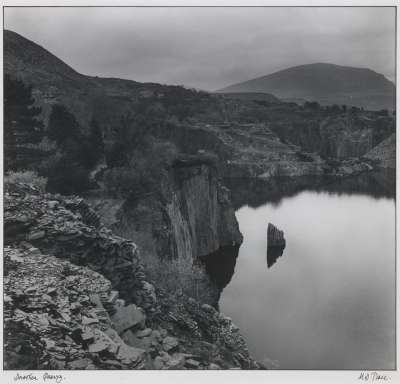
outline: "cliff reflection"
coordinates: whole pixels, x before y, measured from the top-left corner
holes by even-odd
[[[346,178],[322,177],[311,176],[307,177],[281,177],[268,180],[250,179],[225,179],[225,184],[231,191],[231,199],[236,210],[246,205],[252,208],[257,208],[269,203],[274,206],[280,205],[285,198],[294,196],[303,191],[313,191],[339,195],[366,195],[376,199],[387,198],[395,198],[395,173],[387,172],[372,172]],[[213,253],[200,258],[205,267],[208,276],[214,285],[216,293],[216,307],[218,308],[219,297],[224,288],[229,284],[234,273],[240,246],[225,246]],[[283,254],[286,246],[269,246],[266,251],[267,268],[271,268]]]
[[[231,191],[231,199],[236,210],[245,205],[256,208],[268,203],[278,206],[281,202],[283,198],[293,196],[305,190],[342,195],[352,195],[356,194],[369,196],[377,199],[382,198],[395,198],[395,172],[389,171],[383,171],[381,172],[371,172],[345,178],[326,177],[318,176],[288,177],[278,177],[267,180],[255,179],[229,179],[225,180],[225,184]]]
[[[210,278],[216,285],[220,292],[229,284],[234,273],[237,258],[239,251],[240,246],[224,246],[219,249],[215,252],[201,258],[205,265],[206,271]]]

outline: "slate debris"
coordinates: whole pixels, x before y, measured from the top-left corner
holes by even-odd
[[[41,193],[29,184],[5,184],[4,207],[5,238],[4,259],[4,333],[5,369],[220,369],[237,368],[256,369],[261,367],[251,358],[242,335],[232,321],[210,306],[199,302],[181,293],[178,296],[154,287],[147,279],[136,245],[132,242],[114,235],[110,230],[98,223],[94,213],[81,198]]]
[[[134,304],[123,306],[121,302],[117,302],[117,293],[111,289],[111,283],[101,275],[85,267],[76,266],[65,260],[42,254],[31,254],[29,250],[7,246],[4,251],[6,264],[17,263],[19,268],[10,271],[4,280],[5,285],[6,305],[4,320],[7,329],[13,323],[20,324],[39,337],[41,346],[40,361],[38,368],[47,369],[153,369],[158,366],[162,369],[184,369],[186,360],[184,355],[179,353],[167,354],[163,349],[170,351],[178,349],[179,343],[177,338],[169,336],[165,329],[154,330],[145,326],[145,312]],[[102,302],[113,303],[116,307],[111,318],[103,306]],[[125,342],[118,334],[130,332],[132,336]],[[150,354],[159,362],[161,352],[163,359],[161,364],[153,363]]]
[[[146,368],[146,356],[147,352],[127,345],[120,338],[113,340],[107,333],[107,329],[112,335],[114,325],[104,308],[99,308],[87,301],[87,297],[94,295],[101,295],[111,298],[115,296],[109,281],[99,274],[85,267],[80,267],[73,265],[67,261],[58,259],[52,256],[32,254],[27,250],[7,246],[4,251],[5,263],[18,263],[18,269],[11,270],[4,280],[5,294],[10,299],[5,301],[4,322],[7,330],[10,323],[17,323],[39,337],[42,350],[40,358],[40,368],[73,369],[95,369],[104,367],[103,361],[105,357],[115,361],[115,365],[122,369]],[[74,275],[64,276],[65,266]]]
[[[140,261],[137,246],[132,242],[115,235],[108,229],[101,225],[100,221],[93,209],[81,197],[73,196],[66,197],[56,194],[42,193],[27,184],[15,183],[5,185],[4,206],[5,245],[9,245],[18,242],[52,255],[69,260],[73,264],[87,266],[103,275],[111,281],[114,293],[117,291],[120,299],[138,304],[147,311],[155,311],[156,301],[155,289],[146,279],[146,275]],[[112,300],[118,299],[113,296],[110,303],[102,302],[107,311],[113,311]]]

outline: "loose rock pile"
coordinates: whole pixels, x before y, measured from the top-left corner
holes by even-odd
[[[5,243],[9,244],[19,241],[26,241],[38,248],[50,254],[67,259],[77,265],[84,265],[102,274],[111,281],[113,287],[120,292],[121,297],[128,302],[132,302],[150,310],[154,309],[155,303],[154,289],[145,279],[145,274],[141,264],[137,246],[132,242],[113,235],[111,231],[104,227],[97,228],[85,223],[85,216],[87,221],[98,223],[94,213],[84,204],[81,198],[75,197],[66,198],[59,195],[43,194],[28,185],[20,184],[7,185],[4,197],[5,211],[4,215],[5,231]]]
[[[101,275],[85,267],[78,267],[67,261],[58,259],[52,256],[43,255],[36,248],[14,248],[6,247],[4,253],[8,271],[4,279],[5,295],[5,310],[4,314],[7,368],[23,368],[18,366],[22,340],[19,335],[7,330],[20,328],[37,340],[38,347],[36,353],[39,360],[36,368],[47,369],[107,369],[116,368],[120,369],[145,368],[147,363],[147,351],[126,344],[119,336],[110,316],[103,303],[113,302],[114,317],[125,307],[123,299],[114,300],[115,292],[111,290],[111,283]],[[143,323],[146,317],[142,314]]]
[[[13,184],[5,187],[5,229],[4,282],[5,368],[10,369],[218,369],[239,368],[252,369],[261,367],[250,356],[243,338],[233,322],[208,305],[202,305],[181,293],[174,296],[154,287],[146,278],[136,245],[115,235],[99,224],[82,199],[73,197],[66,198],[59,195],[41,194],[29,185]]]

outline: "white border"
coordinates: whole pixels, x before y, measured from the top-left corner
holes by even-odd
[[[202,384],[206,381],[220,384],[249,382],[254,383],[294,383],[327,384],[368,383],[381,383],[385,381],[373,380],[363,381],[358,379],[361,371],[239,371],[234,371],[53,371],[49,373],[61,373],[63,377],[62,384],[79,383],[89,383],[108,384],[112,382],[117,382],[122,384],[149,383],[198,384]],[[28,0],[12,1],[8,0],[0,0],[1,6],[162,6],[396,6],[400,4],[399,0],[394,1],[380,0],[325,1],[317,0],[300,1],[292,0],[260,0],[256,1],[232,0],[201,0],[150,0],[144,1],[132,0],[128,1],[114,0],[87,0],[83,1],[71,0],[36,1]],[[38,381],[28,381],[27,384],[53,384],[53,381],[43,381],[42,376],[44,371],[1,371],[0,376],[1,383],[22,383],[14,380],[16,373],[33,373],[38,377]],[[389,380],[384,383],[400,383],[399,362],[399,339],[397,331],[397,371],[379,371],[379,374],[386,374]],[[0,239],[3,240],[3,227],[2,223],[3,205],[3,187],[2,183],[3,167],[3,155],[1,150],[0,159],[0,218]],[[3,355],[2,347],[3,343],[3,320],[1,315],[0,363],[2,367]],[[397,140],[397,180],[399,176],[400,154],[400,147],[399,140]],[[397,28],[396,85],[399,59],[399,39]],[[400,305],[399,298],[396,292],[397,314],[397,322],[396,327],[398,331],[399,309]],[[398,207],[396,203],[396,238],[400,240],[397,222]],[[0,46],[1,63],[3,63],[3,40],[1,37]],[[1,101],[0,106],[1,127],[3,127],[3,104]],[[0,78],[1,94],[3,98],[3,71],[1,71]],[[400,101],[397,97],[396,111],[400,110]],[[0,262],[0,276],[3,276],[3,263]],[[399,201],[400,194],[397,188],[396,201]],[[0,299],[0,311],[3,312],[3,303]],[[0,139],[1,149],[3,146],[3,138],[1,134]],[[397,25],[399,25],[399,13],[397,12]],[[398,254],[398,247],[396,243],[396,259]],[[3,285],[1,281],[1,296],[3,293]],[[399,265],[397,262],[397,284]],[[3,30],[3,21],[1,16],[0,21]],[[398,124],[398,114],[396,114],[396,124]],[[2,257],[2,246],[0,251]]]

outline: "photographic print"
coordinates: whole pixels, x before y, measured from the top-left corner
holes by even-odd
[[[396,248],[395,225],[396,160],[396,7],[111,7],[49,7],[3,6],[3,160],[3,256],[3,370],[23,371],[84,370],[353,370],[365,381],[364,371],[396,371]]]

